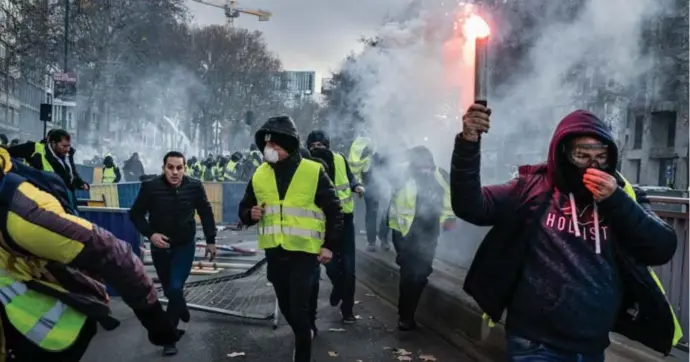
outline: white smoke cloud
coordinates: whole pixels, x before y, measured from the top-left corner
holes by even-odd
[[[579,108],[588,108],[610,123],[614,131],[624,127],[616,116],[626,115],[629,99],[624,96],[610,97],[603,108],[581,97],[582,83],[588,80],[595,89],[607,87],[618,92],[634,85],[640,75],[645,73],[652,64],[640,52],[640,35],[647,21],[659,15],[663,8],[661,2],[653,0],[596,0],[564,1],[542,1],[538,7],[525,1],[515,6],[508,1],[501,5],[519,9],[521,5],[532,6],[528,15],[538,26],[523,35],[531,38],[531,45],[522,64],[516,59],[511,80],[498,92],[494,87],[489,103],[493,110],[492,129],[483,139],[483,149],[490,150],[482,155],[482,167],[493,166],[495,170],[483,176],[483,182],[502,182],[509,178],[516,164],[544,160],[552,132],[559,120],[570,111]],[[385,24],[379,33],[385,43],[391,45],[386,49],[375,48],[365,50],[353,64],[346,64],[344,70],[360,82],[354,96],[360,103],[359,111],[365,122],[362,132],[376,141],[380,150],[397,150],[425,144],[434,154],[438,166],[448,169],[454,137],[461,129],[460,117],[467,104],[458,104],[459,92],[466,94],[472,89],[450,89],[443,57],[444,36],[449,34],[458,4],[441,1],[425,1],[416,5],[421,9],[406,18]],[[501,23],[502,16],[491,17],[495,41],[522,31],[523,23]],[[462,265],[472,259],[474,245],[460,247],[455,242],[453,248],[445,253],[455,254]],[[524,14],[509,14],[511,19],[525,19]],[[577,8],[580,3],[580,10],[574,17],[567,9]],[[504,154],[503,164],[498,164],[499,154]],[[389,170],[391,179],[399,170]],[[466,234],[468,226],[463,224],[462,230]],[[584,98],[597,96],[593,92]],[[510,62],[503,61],[504,66],[510,66]],[[560,13],[560,20],[553,20]]]

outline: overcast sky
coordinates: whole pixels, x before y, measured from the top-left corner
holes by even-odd
[[[274,14],[269,22],[259,22],[256,17],[243,14],[235,21],[236,26],[262,31],[265,35],[269,48],[278,54],[286,70],[315,70],[318,76],[328,76],[331,70],[337,69],[340,63],[351,51],[359,49],[357,39],[362,35],[372,35],[388,14],[396,14],[409,0],[238,0],[238,8],[267,10]],[[194,18],[194,22],[200,24],[225,24],[224,10],[187,0],[188,5]],[[224,0],[203,0],[223,5]],[[320,80],[316,87],[320,88]]]

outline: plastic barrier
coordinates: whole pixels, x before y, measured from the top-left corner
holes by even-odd
[[[94,224],[109,231],[114,235],[131,246],[133,253],[140,257],[141,236],[132,223],[129,218],[127,209],[120,208],[79,207],[80,216]],[[108,293],[116,297],[116,293],[112,288],[108,287]]]
[[[119,208],[131,208],[139,192],[141,186],[141,182],[128,182],[124,183],[117,183],[117,189],[119,204]]]
[[[106,207],[111,208],[118,208],[119,204],[118,189],[117,184],[99,184],[95,185],[91,185],[90,190],[90,199],[95,200],[101,200],[104,196],[105,200]]]
[[[212,207],[215,222],[219,224],[224,224],[237,223],[238,205],[244,194],[246,187],[246,183],[238,182],[229,182],[225,183],[215,182],[204,182],[203,184],[209,201]],[[108,184],[93,184],[88,195],[78,191],[77,196],[80,201],[85,202],[85,200],[98,200],[97,204],[100,204],[100,200],[105,200],[105,207],[111,208],[111,207],[127,209],[131,208],[139,192],[141,186],[141,182],[126,182],[128,183]],[[197,215],[196,222],[201,222]]]
[[[215,182],[203,182],[207,197],[211,205],[213,211],[215,223],[219,224],[224,222],[223,217],[223,183]],[[200,222],[198,216],[196,216],[197,222]]]
[[[231,223],[235,223],[239,221],[238,216],[239,203],[243,197],[247,184],[242,182],[231,182],[227,183],[223,183],[223,193],[222,216],[223,222],[227,224]]]

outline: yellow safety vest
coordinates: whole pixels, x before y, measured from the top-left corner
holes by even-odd
[[[371,154],[366,157],[362,158],[362,153],[367,146],[371,144],[371,139],[363,137],[357,137],[353,142],[350,149],[348,160],[352,172],[361,182],[361,174],[368,171],[370,167],[371,163]]]
[[[115,181],[116,177],[115,171],[115,167],[104,167],[103,170],[102,179],[102,183],[105,184],[113,183]]]
[[[354,203],[350,186],[350,183],[347,174],[347,169],[345,159],[341,154],[334,153],[335,175],[335,189],[340,200],[343,213],[353,213],[354,209]]]
[[[389,210],[388,223],[390,228],[399,231],[404,237],[408,234],[416,212],[416,200],[417,186],[415,181],[412,179],[407,182],[405,186],[395,194],[391,203]],[[439,222],[442,223],[447,220],[455,217],[451,206],[450,187],[437,168],[434,174],[437,181],[444,188],[443,210]]]
[[[42,164],[42,170],[46,172],[54,172],[54,170],[51,165],[48,161],[46,157],[46,155],[45,144],[39,142],[35,142],[34,144],[35,146],[35,150],[32,156],[33,157],[36,155],[40,155]]]
[[[249,154],[252,159],[252,162],[255,167],[257,167],[261,165],[262,161],[262,156],[261,152],[257,151],[258,150],[254,150],[249,152]]]
[[[192,177],[194,173],[193,166],[190,166],[188,163],[185,167],[185,175]]]
[[[225,181],[225,176],[224,167],[219,164],[217,164],[213,166],[213,171],[214,179],[217,181],[221,182]]]
[[[325,216],[323,212],[314,202],[322,165],[310,160],[302,159],[294,175],[283,200],[280,200],[275,173],[272,167],[265,163],[258,167],[251,180],[258,205],[264,206],[264,214],[258,225],[258,242],[259,248],[264,249],[279,247],[291,251],[299,251],[319,255],[325,232]]]
[[[3,237],[0,241],[0,301],[12,326],[34,344],[47,351],[58,352],[69,348],[77,339],[87,319],[86,315],[67,305],[57,298],[29,289],[28,282],[39,283],[55,291],[58,296],[68,293],[62,286],[39,279],[40,270],[44,270],[47,261],[36,258],[31,259],[12,250],[8,243],[14,242]],[[11,187],[15,190],[21,184],[21,180],[13,179],[13,174],[8,173],[5,187]],[[0,228],[7,228],[8,220],[6,216],[0,223]],[[15,192],[7,189],[7,194],[11,195]]]
[[[225,168],[224,174],[225,176],[226,181],[237,181],[236,177],[235,176],[235,172],[237,167],[237,163],[233,161],[229,161]]]
[[[667,299],[668,304],[673,318],[674,326],[674,333],[671,347],[676,346],[682,337],[683,335],[682,329],[676,315],[672,305]],[[624,185],[623,190],[626,194],[636,202],[637,200],[635,192],[632,185],[628,181],[622,174],[618,173],[618,176],[624,181]],[[662,293],[665,297],[666,294],[662,284],[658,278],[658,277],[651,267],[648,267],[651,276]],[[487,321],[489,327],[495,327],[495,322],[486,314],[482,315],[483,320]]]

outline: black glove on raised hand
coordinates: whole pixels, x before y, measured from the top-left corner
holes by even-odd
[[[148,337],[150,342],[155,345],[160,346],[175,344],[180,338],[182,334],[178,330],[172,323],[164,311],[159,301],[145,309],[133,310],[136,316],[148,332]]]

